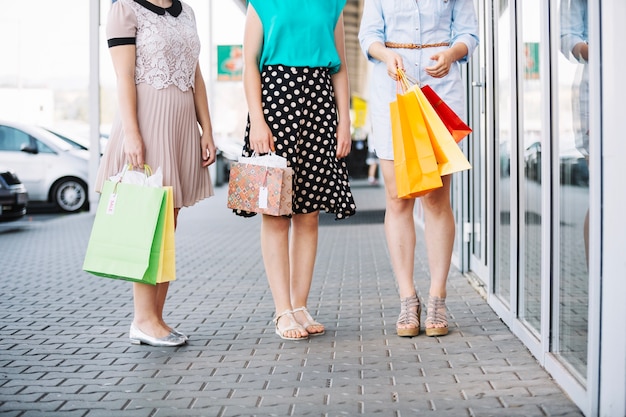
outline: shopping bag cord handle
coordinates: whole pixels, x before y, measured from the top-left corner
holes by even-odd
[[[129,169],[132,170],[133,168],[132,164],[129,163],[124,165],[122,172],[121,172],[117,181],[114,186],[112,194],[116,194],[118,184],[121,183],[124,176],[128,171]],[[144,165],[144,172],[147,177],[151,176],[152,175],[152,171],[149,165],[145,164]]]
[[[419,85],[419,82],[415,79],[407,74],[403,69],[397,67],[397,92],[405,92],[409,90],[412,85]]]

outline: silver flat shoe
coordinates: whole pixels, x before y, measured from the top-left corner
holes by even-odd
[[[129,336],[131,344],[135,344],[140,345],[141,343],[157,347],[172,347],[179,346],[185,343],[186,339],[171,332],[170,334],[162,338],[158,338],[148,335],[143,332],[137,327],[132,323],[130,327]]]
[[[177,336],[184,338],[185,341],[189,340],[189,337],[183,333],[177,330],[172,328],[171,331],[171,333]]]

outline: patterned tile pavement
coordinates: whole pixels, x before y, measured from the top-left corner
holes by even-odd
[[[273,306],[265,276],[259,246],[259,218],[242,219],[226,210],[226,186],[218,187],[215,196],[181,212],[177,238],[178,280],[172,284],[167,306],[168,322],[191,336],[188,345],[174,349],[132,345],[127,341],[132,312],[131,284],[92,276],[80,270],[94,215],[49,216],[41,220],[0,227],[0,276],[3,284],[0,299],[0,416],[223,416],[488,416],[578,416],[583,415],[457,270],[450,271],[448,303],[451,333],[442,338],[399,338],[394,334],[399,302],[384,240],[384,189],[354,183],[354,191],[359,213],[351,219],[336,222],[330,215],[322,214],[318,258],[308,309],[328,328],[325,335],[294,343],[278,339],[272,326]],[[423,298],[429,285],[424,244],[419,230],[415,282]]]

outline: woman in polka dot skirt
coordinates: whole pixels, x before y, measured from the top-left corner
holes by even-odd
[[[294,172],[293,187],[293,216],[263,216],[261,230],[262,255],[276,310],[275,320],[276,332],[282,339],[297,340],[324,333],[324,326],[313,319],[307,308],[317,250],[319,211],[324,210],[341,220],[355,213],[355,207],[344,159],[350,151],[349,89],[345,55],[342,13],[346,0],[249,0],[244,37],[244,87],[249,111],[243,155],[275,153],[286,158]],[[253,213],[236,212],[247,217]]]

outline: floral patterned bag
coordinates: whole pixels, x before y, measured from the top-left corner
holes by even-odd
[[[232,164],[229,177],[228,202],[228,208],[245,212],[266,214],[275,216],[292,215],[292,190],[293,170],[287,166],[286,159],[273,154],[263,155],[264,156],[243,157],[237,162]]]

